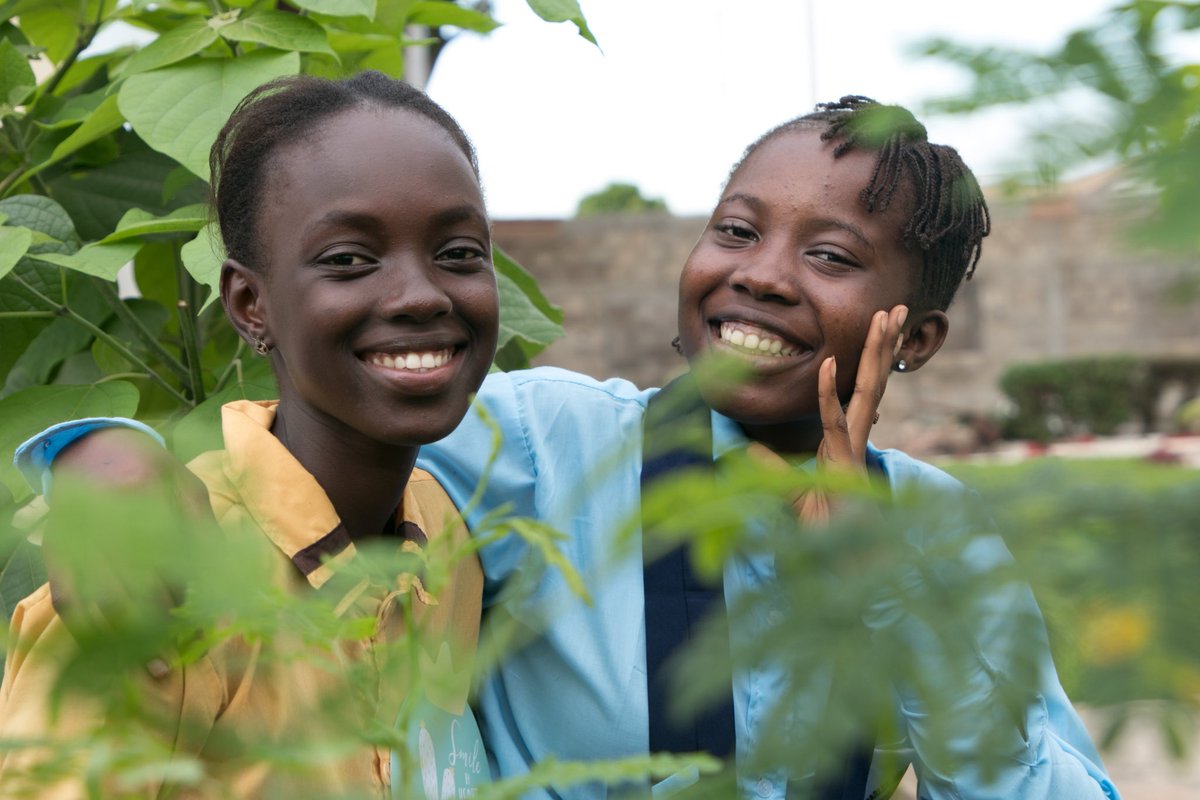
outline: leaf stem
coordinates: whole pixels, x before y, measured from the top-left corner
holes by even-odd
[[[187,381],[190,377],[188,369],[176,358],[162,346],[158,339],[130,309],[119,296],[112,283],[97,277],[91,276],[94,287],[117,317],[127,324],[148,350],[182,381]]]
[[[58,316],[64,316],[90,332],[95,338],[103,342],[137,367],[145,371],[148,377],[180,402],[188,406],[194,405],[192,402],[131,351],[124,344],[66,305],[60,304],[43,294],[14,272],[9,274],[38,300],[44,306]]]
[[[238,343],[234,354],[220,376],[213,390],[213,394],[218,393],[224,389],[230,377],[236,374],[239,380],[239,385],[242,383],[241,378],[241,359],[245,350],[246,344],[244,340],[238,337]]]
[[[197,330],[195,324],[195,317],[191,310],[191,306],[187,301],[180,299],[177,304],[179,316],[180,329],[188,365],[190,369],[189,382],[191,386],[191,394],[195,405],[206,399],[201,369]]]
[[[96,385],[116,380],[141,379],[147,379],[151,378],[148,374],[140,372],[125,372],[121,373],[113,373],[105,376],[95,381]]]
[[[9,312],[0,312],[0,320],[11,319],[37,319],[54,318],[58,315],[51,311],[13,311]]]
[[[184,358],[189,370],[188,380],[191,385],[191,395],[197,404],[205,398],[205,392],[201,370],[199,337],[195,322],[196,317],[192,310],[196,304],[196,285],[182,262],[180,250],[177,246],[172,248],[176,275],[180,334]]]

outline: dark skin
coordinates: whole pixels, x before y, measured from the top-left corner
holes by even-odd
[[[893,365],[903,358],[909,371],[919,368],[939,350],[949,326],[944,312],[909,308],[921,255],[906,247],[900,236],[912,206],[908,196],[898,197],[886,211],[870,213],[857,195],[870,179],[876,154],[853,150],[835,160],[832,142],[821,142],[819,128],[784,133],[760,146],[731,178],[705,230],[684,267],[680,285],[679,322],[683,352],[690,360],[714,353],[737,358],[749,368],[748,380],[734,387],[712,387],[704,393],[711,407],[738,421],[749,436],[779,454],[820,455],[825,463],[862,466],[871,426]]]
[[[499,301],[490,256],[490,234],[481,191],[466,157],[439,125],[406,111],[361,109],[342,113],[323,124],[318,133],[275,154],[256,232],[268,263],[252,268],[229,259],[223,266],[221,296],[230,320],[245,338],[267,342],[279,384],[280,402],[272,432],[322,485],[352,537],[375,536],[389,527],[422,444],[446,436],[461,420],[495,353]],[[426,363],[407,368],[386,365],[406,356]]]
[[[256,233],[267,262],[250,267],[230,259],[222,266],[221,295],[228,317],[245,340],[267,342],[281,398],[272,433],[319,482],[353,539],[375,537],[390,530],[421,445],[445,436],[461,419],[493,359],[498,331],[498,298],[491,258],[490,232],[479,185],[467,158],[443,129],[421,116],[402,110],[357,109],[328,119],[309,137],[274,153]],[[93,486],[140,491],[167,481],[188,515],[211,519],[207,489],[173,456],[136,431],[116,428],[96,432],[74,442],[56,458],[55,474],[77,473]],[[54,580],[52,596],[68,623],[104,620],[104,609],[70,596],[69,581]],[[122,596],[119,562],[103,570],[114,578],[113,598]],[[163,609],[177,605],[176,592],[165,586]],[[158,660],[147,666],[156,678],[167,671]]]

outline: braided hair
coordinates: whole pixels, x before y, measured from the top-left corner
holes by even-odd
[[[973,174],[953,147],[929,143],[925,127],[905,107],[883,104],[855,94],[832,102],[818,104],[814,111],[773,128],[749,146],[732,171],[731,177],[754,151],[777,136],[799,130],[819,130],[822,141],[834,142],[834,159],[854,149],[876,152],[875,166],[868,184],[861,190],[860,197],[869,212],[886,210],[907,177],[913,196],[913,210],[901,234],[905,246],[922,251],[923,269],[913,301],[916,308],[946,310],[962,282],[972,277],[981,254],[982,239],[990,233],[990,217],[983,194]]]
[[[278,78],[255,89],[240,102],[218,135],[210,152],[211,192],[210,205],[217,220],[228,256],[254,269],[262,263],[257,236],[257,212],[262,206],[262,190],[270,173],[270,162],[280,148],[312,136],[323,123],[339,113],[362,108],[398,109],[418,114],[440,126],[467,158],[475,177],[479,178],[477,159],[471,142],[456,121],[444,109],[419,89],[375,71],[365,71],[340,81],[301,75]]]

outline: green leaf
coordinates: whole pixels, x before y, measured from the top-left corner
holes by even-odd
[[[323,27],[309,18],[274,10],[267,10],[249,15],[222,28],[219,34],[229,40],[259,43],[279,49],[334,54]]]
[[[0,112],[3,112],[6,107],[10,109],[22,104],[36,85],[36,80],[28,59],[18,51],[15,45],[6,39],[0,42]]]
[[[498,246],[493,246],[493,260],[496,271],[508,277],[527,295],[534,306],[555,323],[561,324],[564,319],[562,309],[549,301],[542,292],[536,280],[517,262]]]
[[[53,63],[58,64],[70,53],[76,42],[78,31],[76,23],[81,4],[72,0],[50,0],[33,4],[20,15],[20,26],[31,42],[45,48],[46,54]]]
[[[55,108],[49,104],[59,103],[48,119],[35,121],[39,128],[47,130],[55,130],[79,125],[95,111],[108,95],[107,89],[101,89],[96,91],[72,96],[64,100],[50,96],[42,99],[39,104],[39,111],[45,106]]]
[[[530,360],[554,340],[562,336],[563,312],[544,296],[533,277],[498,247],[493,247],[493,257],[501,299],[501,330],[494,365],[504,371],[526,368],[530,365]]]
[[[40,386],[28,388],[0,400],[0,482],[7,486],[18,501],[30,495],[29,487],[11,462],[11,456],[18,444],[52,424],[71,419],[96,416],[133,416],[138,406],[138,391],[132,384],[122,381],[111,381],[102,384],[83,386]]]
[[[194,279],[211,290],[205,303],[197,313],[201,312],[219,297],[219,287],[221,266],[225,258],[223,244],[220,238],[219,227],[214,223],[208,223],[195,238],[183,246],[180,253],[184,266]]]
[[[117,272],[134,258],[143,245],[140,240],[109,243],[92,243],[71,254],[46,253],[32,256],[37,259],[76,271],[110,280],[115,280]]]
[[[165,305],[140,298],[130,298],[122,301],[126,308],[157,340],[161,341],[165,324],[172,314]],[[98,339],[91,344],[91,355],[96,365],[101,372],[107,375],[141,370],[102,340]],[[105,332],[122,342],[144,361],[149,363],[156,360],[134,330],[124,319],[110,318],[103,327]]]
[[[156,216],[138,208],[131,209],[124,214],[113,233],[104,238],[101,243],[106,244],[152,234],[156,234],[198,231],[208,223],[207,205],[202,204],[193,204],[174,210],[163,216]]]
[[[11,544],[0,538],[0,611],[7,622],[18,603],[47,580],[40,547],[33,545],[23,536],[13,536]],[[3,674],[3,659],[0,657],[0,678]]]
[[[119,94],[119,107],[140,137],[153,148],[174,158],[202,178],[208,179],[208,154],[217,134],[240,100],[253,89],[274,78],[294,74],[299,71],[299,54],[294,52],[257,51],[237,59],[197,59],[131,77],[124,82]]]
[[[6,215],[8,224],[14,226],[22,226],[45,234],[59,242],[77,246],[78,240],[72,220],[63,207],[49,197],[27,194],[14,196],[0,201],[0,214]]]
[[[0,228],[0,278],[8,274],[25,254],[28,250],[33,239],[33,232],[26,227],[11,227],[5,226]]]
[[[310,11],[331,16],[339,17],[362,16],[373,20],[376,10],[376,0],[295,0],[295,5]]]
[[[49,160],[39,166],[43,167],[58,161],[120,128],[125,120],[118,108],[117,98],[114,94],[105,99],[83,123],[54,149]]]
[[[114,137],[122,153],[117,160],[92,169],[75,171],[55,176],[49,183],[50,189],[75,221],[75,225],[81,236],[89,240],[100,239],[112,232],[124,214],[133,206],[160,215],[166,214],[178,205],[201,202],[205,199],[205,184],[193,176],[193,185],[173,196],[169,205],[164,199],[165,185],[172,171],[180,168],[175,161],[149,148],[133,132],[117,131]]]
[[[220,392],[209,397],[190,412],[171,431],[171,449],[180,460],[187,462],[199,454],[222,446],[221,420],[221,407],[226,403],[241,399],[258,400],[270,400],[278,397],[278,387],[268,367],[264,375],[261,370],[255,370],[258,374],[252,377],[248,375],[241,383],[236,382],[228,386]],[[251,363],[267,363],[252,361]]]
[[[398,41],[396,37],[380,33],[363,33],[333,29],[328,31],[328,41],[338,53],[373,50],[388,46],[398,46]]]
[[[39,332],[15,361],[6,378],[0,397],[6,396],[30,387],[46,383],[58,368],[67,358],[88,347],[94,335],[71,318],[59,317]],[[73,292],[69,289],[71,308],[77,313],[97,325],[103,325],[111,315],[111,311],[97,292],[77,289]]]
[[[597,45],[596,39],[589,29],[577,0],[526,0],[529,7],[542,19],[551,22],[572,22],[578,30],[580,36]]]
[[[445,25],[453,26],[481,33],[487,33],[499,27],[499,23],[489,15],[469,8],[446,2],[435,2],[428,0],[420,0],[411,6],[409,17],[410,23],[427,25],[435,27]]]
[[[196,17],[187,20],[163,34],[132,56],[121,71],[122,75],[128,77],[179,62],[199,52],[217,40],[218,32],[207,19]]]

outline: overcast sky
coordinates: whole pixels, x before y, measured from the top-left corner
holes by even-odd
[[[707,214],[729,169],[746,145],[769,127],[811,109],[814,102],[857,93],[918,108],[924,99],[967,84],[961,71],[908,53],[914,40],[942,34],[963,42],[1051,47],[1069,30],[1097,19],[1113,0],[740,0],[580,0],[601,49],[576,36],[572,26],[544,24],[522,0],[496,0],[496,16],[507,24],[487,37],[464,35],[451,42],[437,64],[427,90],[459,119],[478,147],[490,211],[497,219],[571,216],[580,197],[616,180],[638,184],[646,195],[663,197],[676,214]],[[1019,144],[1027,122],[1008,111],[990,111],[965,118],[924,118],[933,140],[956,146],[985,183],[1021,164]],[[1193,38],[1181,56],[1200,62],[1200,44]]]

